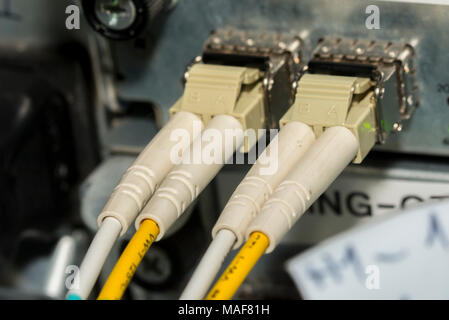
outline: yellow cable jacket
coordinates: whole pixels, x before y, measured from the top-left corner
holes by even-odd
[[[152,220],[148,219],[143,221],[137,231],[128,244],[113,269],[101,291],[98,297],[98,300],[120,300],[122,297],[136,270],[149,248],[156,238],[159,232],[159,226]]]
[[[258,260],[265,252],[269,245],[269,240],[267,236],[260,232],[253,232],[245,244],[238,253],[211,290],[205,300],[230,300],[243,282]]]

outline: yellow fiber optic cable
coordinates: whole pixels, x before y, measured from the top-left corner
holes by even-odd
[[[156,238],[159,232],[159,227],[153,220],[147,219],[142,222],[139,228],[126,247],[113,269],[101,291],[98,297],[98,300],[120,300],[122,297],[138,266],[153,242]]]
[[[258,232],[253,232],[250,236],[248,240],[238,253],[211,290],[205,300],[230,300],[258,260],[265,252],[269,245],[269,239],[264,233]]]

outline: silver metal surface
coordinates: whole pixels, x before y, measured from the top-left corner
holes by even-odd
[[[88,241],[87,234],[81,230],[74,230],[73,232],[62,235],[59,239],[50,241],[47,234],[30,232],[24,235],[22,244],[27,243],[33,247],[28,247],[29,252],[20,252],[25,256],[34,256],[22,268],[18,268],[13,278],[14,287],[27,293],[55,299],[63,299],[67,291],[67,286],[70,282],[70,267],[80,264],[82,258],[87,249]],[[48,253],[39,255],[43,248],[51,250]],[[35,255],[36,251],[39,254]]]
[[[74,234],[62,236],[58,241],[55,247],[49,262],[46,281],[44,289],[44,293],[48,296],[57,299],[65,298],[64,297],[67,291],[68,282],[68,267],[78,263],[80,259],[80,244],[84,244],[81,250],[85,250],[86,236],[80,232],[74,232]]]
[[[183,92],[181,79],[186,66],[193,58],[201,53],[203,43],[211,30],[228,26],[249,30],[289,31],[299,33],[305,41],[306,57],[310,58],[311,53],[321,37],[328,36],[356,37],[363,39],[398,41],[415,44],[417,82],[420,93],[420,106],[400,134],[391,135],[387,143],[379,148],[383,150],[428,154],[449,155],[449,56],[449,6],[402,3],[379,1],[345,0],[284,0],[280,1],[268,0],[197,0],[195,1],[180,1],[176,7],[170,14],[154,46],[146,51],[122,44],[116,46],[119,66],[125,79],[119,83],[119,96],[124,99],[141,100],[150,100],[163,107],[167,119],[168,109]],[[380,30],[370,30],[366,28],[365,21],[368,16],[365,12],[367,5],[377,5],[380,10]]]

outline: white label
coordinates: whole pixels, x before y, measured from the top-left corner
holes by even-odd
[[[402,213],[394,214],[343,233],[326,241],[288,261],[287,268],[305,299],[449,299],[449,201],[421,206]]]
[[[357,224],[369,221],[371,217],[380,215],[400,209],[411,208],[424,202],[449,199],[449,183],[441,181],[419,179],[411,180],[399,176],[412,176],[413,170],[405,173],[393,174],[388,177],[356,173],[347,173],[338,178],[325,193],[312,206],[308,211],[293,227],[283,240],[284,243],[299,244],[313,244],[328,238]]]

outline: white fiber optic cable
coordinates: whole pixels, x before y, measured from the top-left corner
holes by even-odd
[[[203,298],[209,289],[220,269],[227,255],[235,244],[236,239],[235,235],[232,231],[225,229],[218,231],[218,233],[207,249],[200,262],[196,268],[186,287],[179,298],[181,300],[198,300]]]
[[[164,126],[141,153],[136,160],[128,169],[115,189],[98,218],[98,224],[101,225],[103,220],[107,217],[113,217],[120,221],[122,226],[121,235],[124,235],[135,218],[156,190],[161,182],[170,171],[176,164],[173,158],[173,151],[180,142],[176,139],[182,136],[184,143],[181,149],[186,150],[195,139],[200,136],[203,128],[201,120],[194,114],[189,112],[181,111],[174,115],[172,119]]]
[[[231,116],[227,115],[218,115],[211,119],[201,135],[190,147],[190,152],[185,152],[183,161],[175,167],[166,177],[157,191],[136,219],[135,224],[137,230],[143,220],[148,219],[155,221],[160,229],[156,241],[160,240],[164,235],[170,226],[180,217],[187,208],[198,196],[216,175],[226,162],[241,145],[244,138],[242,125],[238,120]],[[205,159],[205,156],[209,158],[211,149],[218,153],[213,157],[216,159]]]
[[[269,245],[265,253],[271,252],[295,223],[318,197],[322,194],[356,156],[358,149],[358,141],[350,130],[341,126],[334,126],[326,129],[323,133],[300,160],[282,183],[276,189],[274,193],[264,205],[260,213],[251,223],[246,232],[247,240],[252,232],[261,232],[269,238]]]
[[[119,236],[122,228],[120,223],[117,219],[110,217],[106,218],[97,232],[81,264],[77,276],[79,280],[74,282],[75,288],[69,291],[66,297],[71,300],[87,299],[98,277],[112,247]]]
[[[81,280],[80,287],[75,291],[70,291],[66,298],[75,299],[86,299],[90,293],[109,253],[118,237],[124,235],[132,222],[165,177],[176,164],[173,160],[173,150],[178,149],[182,152],[189,148],[192,142],[201,135],[203,127],[201,119],[193,113],[181,111],[173,116],[170,120],[158,133],[140,154],[123,176],[100,214],[98,218],[99,230],[81,265],[79,276]],[[107,220],[107,226],[103,227]],[[179,138],[183,138],[180,143]]]
[[[270,197],[274,190],[298,161],[307,151],[314,141],[315,137],[311,128],[300,122],[290,122],[283,127],[275,138],[264,151],[234,192],[220,216],[212,232],[214,239],[210,245],[180,297],[181,300],[202,299],[206,294],[220,269],[223,262],[232,247],[238,248],[244,240],[245,233],[249,224],[259,212],[264,202]]]

